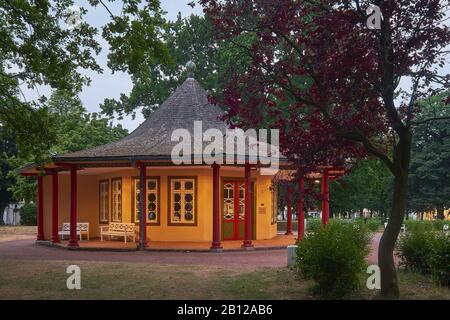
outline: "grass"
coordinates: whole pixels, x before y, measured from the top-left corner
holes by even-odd
[[[49,261],[4,260],[0,262],[0,299],[314,299],[310,292],[312,282],[299,279],[295,272],[287,268],[259,268],[255,270],[249,270],[227,267],[197,265],[193,266],[183,265],[166,265],[142,263],[121,263],[78,261]],[[399,275],[402,299],[450,299],[450,289],[433,285],[430,278],[422,275],[401,271]],[[67,290],[66,285],[66,268],[73,263],[81,267],[81,290]],[[362,288],[351,299],[375,299],[377,292]],[[362,285],[366,282],[363,278]]]
[[[273,299],[291,299],[307,297],[305,284],[299,281],[291,282],[296,276],[290,269],[262,268],[255,271],[244,271],[221,267],[176,265],[162,265],[142,263],[118,263],[75,261],[31,261],[8,260],[0,262],[0,299],[7,299]],[[81,270],[81,290],[67,290],[66,285],[66,280],[69,275],[65,273],[67,266],[72,264],[80,266]]]

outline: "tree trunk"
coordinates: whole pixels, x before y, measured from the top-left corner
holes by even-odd
[[[411,145],[411,135],[407,131],[400,139],[394,149],[393,164],[394,162],[394,187],[392,205],[387,226],[380,240],[378,255],[378,261],[381,273],[381,294],[384,298],[391,299],[395,299],[399,297],[399,290],[398,281],[394,259],[394,251],[396,242],[402,225],[406,210],[407,190],[408,175],[410,159]]]
[[[438,207],[437,210],[437,219],[442,220],[444,219],[444,208],[442,207]]]

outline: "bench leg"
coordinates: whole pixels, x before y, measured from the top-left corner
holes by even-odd
[[[124,239],[125,245],[127,242],[127,233],[125,233]]]
[[[101,232],[101,241],[103,241],[103,234]]]

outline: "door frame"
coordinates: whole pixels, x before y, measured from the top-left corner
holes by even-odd
[[[224,240],[223,227],[223,217],[224,195],[223,189],[225,183],[230,182],[244,182],[245,179],[243,177],[239,177],[221,176],[220,181],[220,229],[221,241],[241,241],[239,240]],[[251,204],[252,211],[252,220],[253,224],[252,233],[252,240],[256,240],[256,216],[257,218],[256,211],[256,181],[252,177],[251,181],[252,191],[252,206]]]

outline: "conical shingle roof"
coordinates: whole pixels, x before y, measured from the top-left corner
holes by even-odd
[[[135,130],[127,136],[116,142],[80,151],[58,155],[54,159],[54,161],[95,160],[107,159],[114,160],[137,159],[154,159],[169,160],[173,147],[179,142],[172,142],[171,139],[172,132],[177,129],[186,129],[193,135],[194,121],[202,121],[202,127],[203,131],[213,128],[218,129],[225,134],[227,127],[225,123],[218,118],[222,115],[222,111],[218,106],[212,105],[208,102],[207,93],[195,79],[191,78],[187,78],[183,84],[177,88],[173,94]]]

